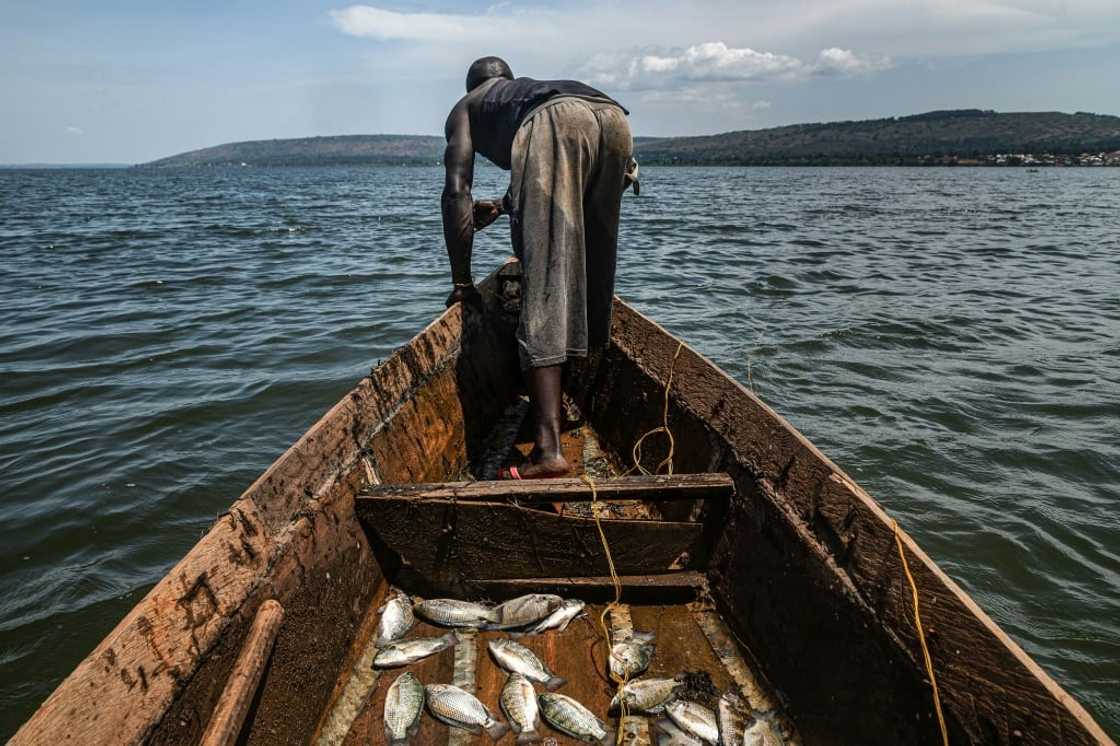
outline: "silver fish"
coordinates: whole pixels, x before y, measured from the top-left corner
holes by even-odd
[[[418,601],[414,607],[415,613],[425,620],[442,626],[461,627],[481,627],[485,625],[497,624],[499,620],[496,610],[492,607],[478,603],[453,599],[432,599]]]
[[[622,702],[626,705],[627,711],[648,714],[661,714],[669,700],[673,698],[681,684],[679,680],[663,678],[650,678],[626,681],[621,690],[612,700],[610,706],[612,710],[620,709]]]
[[[384,724],[387,743],[391,746],[406,744],[411,736],[415,735],[424,703],[425,693],[424,687],[411,672],[406,672],[397,677],[387,690],[384,708]]]
[[[547,617],[564,603],[561,597],[550,594],[529,594],[504,602],[496,607],[499,622],[491,627],[495,629],[511,629],[537,623]]]
[[[636,631],[628,637],[613,643],[609,660],[610,671],[617,677],[630,680],[645,671],[650,664],[655,649],[653,633]]]
[[[373,663],[373,668],[386,668],[404,666],[432,655],[455,645],[459,640],[457,634],[453,631],[441,637],[435,638],[426,638],[395,642],[380,649],[374,658]]]
[[[539,695],[540,710],[544,718],[551,726],[564,733],[582,741],[609,744],[613,743],[614,736],[597,717],[579,702],[568,696],[556,693],[546,692]]]
[[[561,632],[565,630],[570,622],[584,611],[585,601],[568,599],[570,600],[563,600],[561,606],[535,625],[525,631],[529,634],[539,634],[551,629],[556,629]]]
[[[565,679],[557,676],[528,648],[514,641],[506,639],[494,639],[487,642],[491,654],[500,667],[512,673],[520,673],[531,681],[543,684],[548,690],[554,690],[566,683]]]
[[[494,719],[490,712],[475,696],[454,685],[442,684],[431,684],[426,686],[427,704],[432,715],[446,724],[478,734],[484,729],[495,742],[509,730],[509,726]]]
[[[725,692],[720,698],[718,704],[718,724],[720,739],[720,746],[742,746],[744,730],[749,717],[747,708],[741,697],[736,692]]]
[[[782,746],[782,739],[775,730],[771,723],[762,719],[757,719],[745,730],[742,745],[745,746]]]
[[[511,673],[501,692],[499,701],[501,708],[513,729],[518,734],[517,743],[528,743],[538,739],[537,728],[539,709],[535,690],[531,682],[520,673]]]
[[[666,711],[671,721],[684,731],[708,744],[715,745],[719,743],[719,729],[716,715],[709,709],[697,703],[683,700],[677,700],[667,704]]]
[[[653,727],[656,734],[656,746],[705,746],[703,741],[682,730],[670,720],[663,719],[655,722]]]
[[[380,616],[375,641],[376,647],[382,647],[405,636],[415,623],[411,600],[405,593],[395,588],[390,588],[387,600],[379,609]]]

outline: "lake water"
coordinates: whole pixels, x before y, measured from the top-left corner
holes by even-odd
[[[980,604],[1116,735],[1120,730],[1120,170],[798,169],[647,169],[641,197],[624,199],[618,292],[753,388],[860,481]],[[443,172],[434,168],[0,172],[0,738],[6,738],[253,479],[369,369],[439,313],[449,286],[437,203]],[[508,251],[504,219],[478,238],[475,275],[484,277]],[[505,190],[500,171],[482,169],[475,196],[498,196]]]

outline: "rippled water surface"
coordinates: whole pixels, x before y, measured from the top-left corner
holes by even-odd
[[[624,203],[619,292],[754,389],[856,477],[991,614],[1115,734],[1120,727],[1120,170],[686,169],[643,169],[643,194]],[[343,169],[0,172],[0,738],[9,734],[257,475],[366,372],[440,312],[449,285],[438,214],[439,169]],[[475,273],[485,275],[507,251],[506,232],[498,225],[479,238]],[[482,170],[477,193],[498,196],[504,188],[500,171]]]

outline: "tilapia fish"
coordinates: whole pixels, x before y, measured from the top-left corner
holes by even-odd
[[[375,641],[376,647],[382,647],[405,636],[415,623],[411,600],[405,593],[395,588],[390,588],[388,598],[379,610],[380,616]]]
[[[635,631],[628,637],[613,643],[609,660],[610,670],[617,677],[627,679],[633,678],[647,669],[650,664],[655,648],[653,641],[654,633]]]
[[[742,746],[745,727],[750,717],[746,704],[736,692],[725,692],[720,698],[718,704],[718,724],[720,739],[720,746]]]
[[[720,736],[716,714],[709,709],[695,702],[680,700],[676,700],[666,705],[666,711],[671,721],[682,730],[707,744],[718,745]]]
[[[655,722],[653,728],[656,735],[656,746],[704,746],[704,741],[682,730],[670,720],[663,719]]]
[[[405,745],[411,736],[415,735],[423,707],[425,695],[424,687],[411,672],[407,672],[400,675],[390,686],[386,694],[384,709],[384,724],[387,743],[393,746]]]
[[[438,625],[454,627],[481,627],[498,623],[499,619],[495,608],[478,603],[451,599],[431,599],[418,601],[414,607],[415,613],[425,620]]]
[[[501,692],[500,706],[511,726],[518,735],[517,743],[528,743],[538,739],[537,728],[539,709],[535,690],[531,682],[521,674],[512,672]]]
[[[585,602],[578,600],[563,600],[559,608],[553,611],[545,618],[525,631],[528,634],[539,634],[552,629],[564,631],[572,620],[584,611]]]
[[[771,723],[762,719],[757,719],[745,730],[742,742],[742,746],[782,746],[783,742]]]
[[[498,740],[509,730],[509,726],[494,719],[486,707],[473,695],[454,685],[442,684],[431,684],[426,687],[427,706],[434,717],[447,724],[477,734],[484,728],[493,740]]]
[[[386,668],[404,666],[432,655],[453,646],[459,641],[457,634],[453,631],[441,637],[416,639],[391,643],[380,649],[374,658],[373,663],[373,668]]]
[[[512,673],[520,673],[531,681],[543,684],[548,690],[553,690],[563,685],[567,680],[557,676],[528,648],[514,641],[506,639],[496,639],[488,641],[488,647],[495,661],[504,669]]]
[[[568,696],[556,693],[547,692],[540,694],[538,698],[542,715],[548,724],[560,731],[574,738],[587,742],[606,744],[613,744],[614,736],[594,714],[580,703]]]
[[[564,602],[561,597],[550,594],[528,594],[502,603],[495,608],[499,621],[490,627],[494,629],[509,629],[521,627],[540,622],[560,607]]]
[[[612,710],[620,709],[623,702],[629,712],[649,714],[661,714],[669,700],[673,698],[681,684],[679,680],[664,678],[650,678],[627,681],[620,691],[612,700],[610,706]]]

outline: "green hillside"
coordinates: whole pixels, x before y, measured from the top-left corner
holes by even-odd
[[[970,109],[929,112],[917,115],[872,120],[806,124],[697,137],[635,138],[636,153],[643,164],[690,165],[866,165],[944,162],[950,158],[974,159],[1001,153],[1040,153],[1071,154],[1120,150],[1120,117],[1083,113],[1038,112],[1007,113]],[[394,135],[350,135],[231,143],[180,154],[148,163],[144,167],[382,165],[435,165],[441,161],[444,145],[442,137]]]

